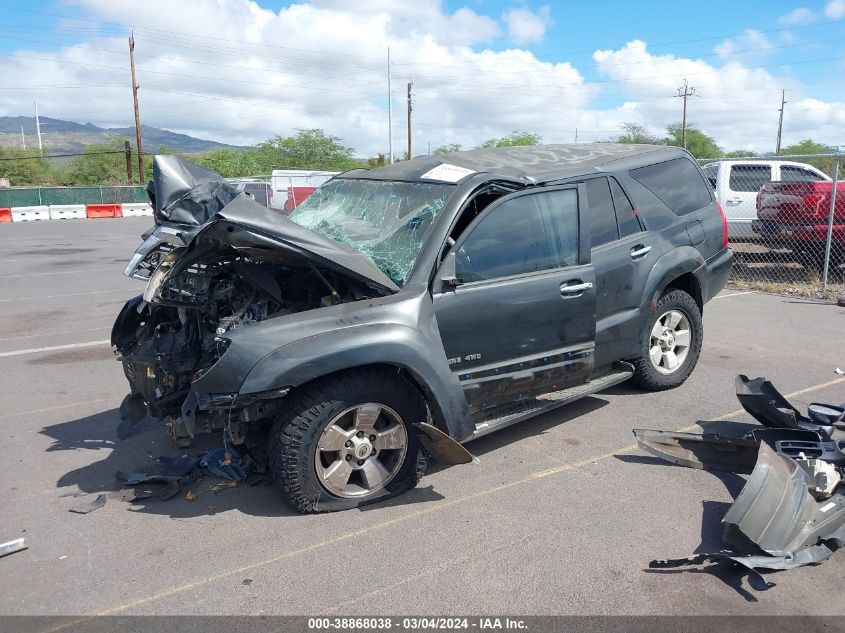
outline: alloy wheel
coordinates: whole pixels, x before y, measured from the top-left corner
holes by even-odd
[[[315,457],[315,469],[321,485],[332,494],[339,497],[348,498],[367,496],[384,488],[395,476],[401,468],[404,461],[408,443],[406,427],[397,413],[385,405],[374,403],[364,403],[347,409],[332,419],[318,439]]]

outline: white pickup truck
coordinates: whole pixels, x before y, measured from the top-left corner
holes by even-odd
[[[728,224],[729,239],[733,241],[760,239],[752,230],[752,221],[757,219],[756,202],[757,194],[762,186],[771,182],[830,181],[829,177],[817,168],[807,164],[783,160],[768,160],[742,159],[740,160],[724,160],[710,163],[703,166],[704,173],[715,191],[718,202],[722,205]]]

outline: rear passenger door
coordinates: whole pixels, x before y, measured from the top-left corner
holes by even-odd
[[[591,245],[591,259],[596,276],[596,366],[601,367],[621,358],[630,357],[637,348],[640,327],[639,308],[653,257],[654,236],[645,231],[636,210],[617,180],[611,176],[593,178],[585,181]]]
[[[584,189],[571,185],[563,187],[516,193],[492,202],[461,234],[446,259],[454,257],[454,282],[434,288],[433,299],[439,332],[452,370],[458,376],[475,419],[489,418],[496,410],[534,399],[539,395],[588,382],[594,364],[595,300],[595,277],[583,244],[579,208]]]
[[[765,164],[726,164],[730,169],[728,180],[728,190],[722,205],[728,222],[729,238],[733,240],[744,240],[755,239],[756,235],[751,228],[751,222],[757,218],[756,203],[757,194],[762,187],[773,181],[772,166]]]

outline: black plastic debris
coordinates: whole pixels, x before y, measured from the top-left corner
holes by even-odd
[[[93,500],[89,502],[81,502],[68,509],[71,512],[82,514],[86,514],[103,507],[106,503],[107,498],[105,494],[100,494]]]
[[[712,433],[698,434],[636,429],[634,434],[641,448],[652,455],[681,466],[751,475],[722,520],[724,550],[681,558],[653,560],[648,566],[653,569],[675,568],[715,562],[738,566],[758,575],[759,570],[774,571],[821,563],[845,543],[845,440],[835,440],[833,433],[845,420],[845,407],[812,403],[806,417],[794,407],[764,378],[749,379],[741,374],[736,379],[737,397],[747,411],[767,428],[754,429],[741,437]]]

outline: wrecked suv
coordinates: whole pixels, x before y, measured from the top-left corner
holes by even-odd
[[[423,474],[427,455],[455,464],[471,457],[460,444],[631,378],[652,391],[680,385],[695,367],[702,343],[702,307],[724,286],[732,263],[724,218],[700,170],[685,151],[668,147],[600,144],[477,150],[411,160],[377,169],[345,172],[318,188],[289,218],[258,204],[214,173],[173,157],[156,157],[150,191],[156,222],[127,266],[126,275],[147,281],[143,295],[130,299],[118,316],[111,336],[132,389],[120,409],[126,423],[135,424],[147,414],[167,420],[173,438],[188,443],[196,434],[222,430],[227,445],[240,445],[258,425],[271,425],[268,455],[272,474],[290,503],[301,512],[341,510],[413,488]]]

